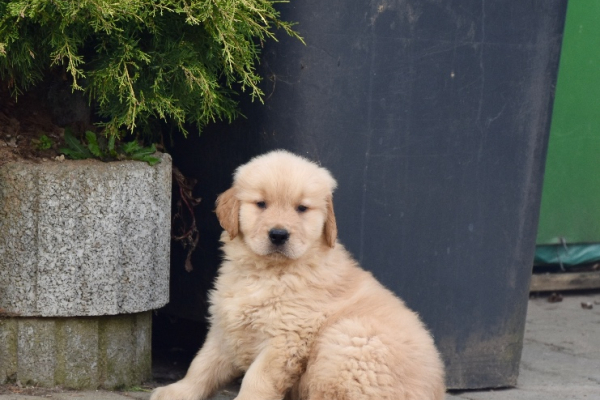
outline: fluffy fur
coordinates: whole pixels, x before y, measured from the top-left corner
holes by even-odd
[[[238,400],[280,400],[284,398],[310,400],[443,400],[445,391],[443,367],[431,337],[415,313],[409,310],[402,301],[376,281],[371,274],[361,269],[336,239],[337,231],[331,196],[337,184],[328,171],[305,159],[284,151],[276,151],[255,158],[235,171],[233,186],[218,198],[216,212],[224,231],[221,237],[224,258],[214,289],[210,294],[210,329],[205,343],[181,381],[155,390],[150,400],[204,400],[222,384],[244,374]],[[274,229],[288,234],[283,243],[271,237]]]

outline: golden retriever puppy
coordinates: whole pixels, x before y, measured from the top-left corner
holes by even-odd
[[[237,400],[280,400],[284,398],[311,400],[442,400],[445,394],[443,365],[430,335],[416,314],[407,308],[402,301],[376,281],[371,274],[361,269],[336,238],[337,232],[332,200],[336,182],[327,170],[303,158],[284,151],[274,151],[253,159],[236,170],[232,187],[218,197],[216,212],[224,231],[221,237],[224,259],[210,297],[210,329],[206,340],[182,381],[155,390],[150,400],[204,400],[220,386],[236,377],[244,375]]]

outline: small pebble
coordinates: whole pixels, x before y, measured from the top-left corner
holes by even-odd
[[[554,292],[548,297],[547,301],[551,303],[561,302],[563,301],[563,297],[562,294]]]
[[[581,305],[582,308],[587,309],[593,309],[593,305],[592,302],[582,302]]]

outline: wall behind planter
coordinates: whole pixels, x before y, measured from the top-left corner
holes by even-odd
[[[201,320],[206,313],[205,296],[218,265],[217,239],[220,229],[212,212],[216,195],[230,186],[232,169],[250,157],[273,148],[286,148],[315,159],[332,170],[340,184],[334,198],[342,241],[359,261],[421,314],[435,336],[448,368],[448,385],[453,388],[498,387],[516,385],[540,199],[540,189],[566,0],[544,0],[488,2],[477,0],[450,2],[423,0],[389,2],[345,0],[321,2],[293,2],[281,7],[284,19],[299,21],[297,28],[306,41],[306,46],[286,37],[265,46],[261,68],[264,79],[265,105],[243,104],[247,118],[228,126],[212,126],[201,137],[178,143],[173,156],[184,172],[198,177],[201,186],[197,193],[204,199],[196,214],[203,227],[193,273],[186,273],[176,259],[173,267],[172,300],[167,312]]]

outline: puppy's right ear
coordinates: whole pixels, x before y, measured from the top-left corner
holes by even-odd
[[[216,213],[221,226],[224,230],[228,232],[230,239],[234,239],[239,233],[239,213],[240,203],[236,196],[234,188],[231,188],[219,195],[216,201]]]
[[[331,195],[327,197],[327,201],[326,206],[327,214],[324,227],[324,234],[327,245],[332,248],[335,247],[336,242],[337,238],[337,226],[333,206],[333,201]]]

